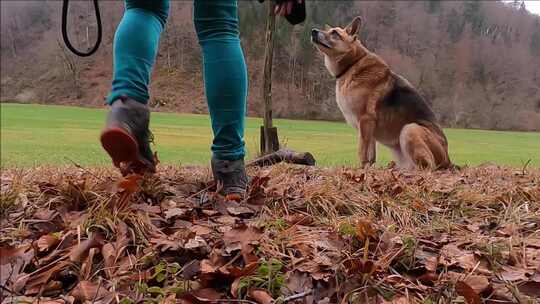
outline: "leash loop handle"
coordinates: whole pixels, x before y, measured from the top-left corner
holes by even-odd
[[[79,51],[72,45],[69,39],[67,29],[67,18],[69,7],[69,0],[63,0],[62,13],[62,34],[63,40],[68,49],[72,52],[78,56],[82,57],[86,57],[90,56],[95,53],[98,49],[101,43],[102,37],[102,26],[100,12],[98,2],[98,0],[93,0],[97,25],[97,38],[93,48],[86,52]]]

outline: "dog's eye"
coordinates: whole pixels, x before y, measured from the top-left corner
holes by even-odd
[[[340,39],[341,37],[337,31],[333,30],[331,33],[332,38],[336,39]]]

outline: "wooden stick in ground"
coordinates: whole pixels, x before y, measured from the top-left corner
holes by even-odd
[[[308,152],[299,153],[288,149],[281,149],[277,151],[260,157],[253,160],[247,164],[248,167],[255,166],[263,167],[266,166],[270,166],[278,163],[284,161],[288,163],[298,164],[303,165],[313,166],[316,162],[312,154]]]
[[[266,154],[271,153],[279,149],[275,144],[279,142],[277,138],[277,130],[273,128],[272,113],[272,68],[273,60],[274,38],[275,25],[276,17],[274,13],[274,1],[269,0],[267,3],[268,16],[267,14],[266,34],[265,57],[265,61],[263,79],[263,89],[264,113],[263,132],[261,132],[261,154]]]

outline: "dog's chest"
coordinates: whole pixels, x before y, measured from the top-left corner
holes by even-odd
[[[360,127],[358,123],[358,109],[360,105],[361,101],[358,97],[351,94],[348,94],[346,89],[340,87],[338,83],[336,85],[336,101],[347,123],[351,126],[359,130]]]

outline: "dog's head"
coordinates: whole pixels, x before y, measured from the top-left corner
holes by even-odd
[[[357,41],[357,34],[360,28],[362,21],[360,17],[356,17],[346,28],[334,27],[329,27],[324,30],[313,29],[311,39],[313,44],[330,60],[337,60],[353,50]]]

